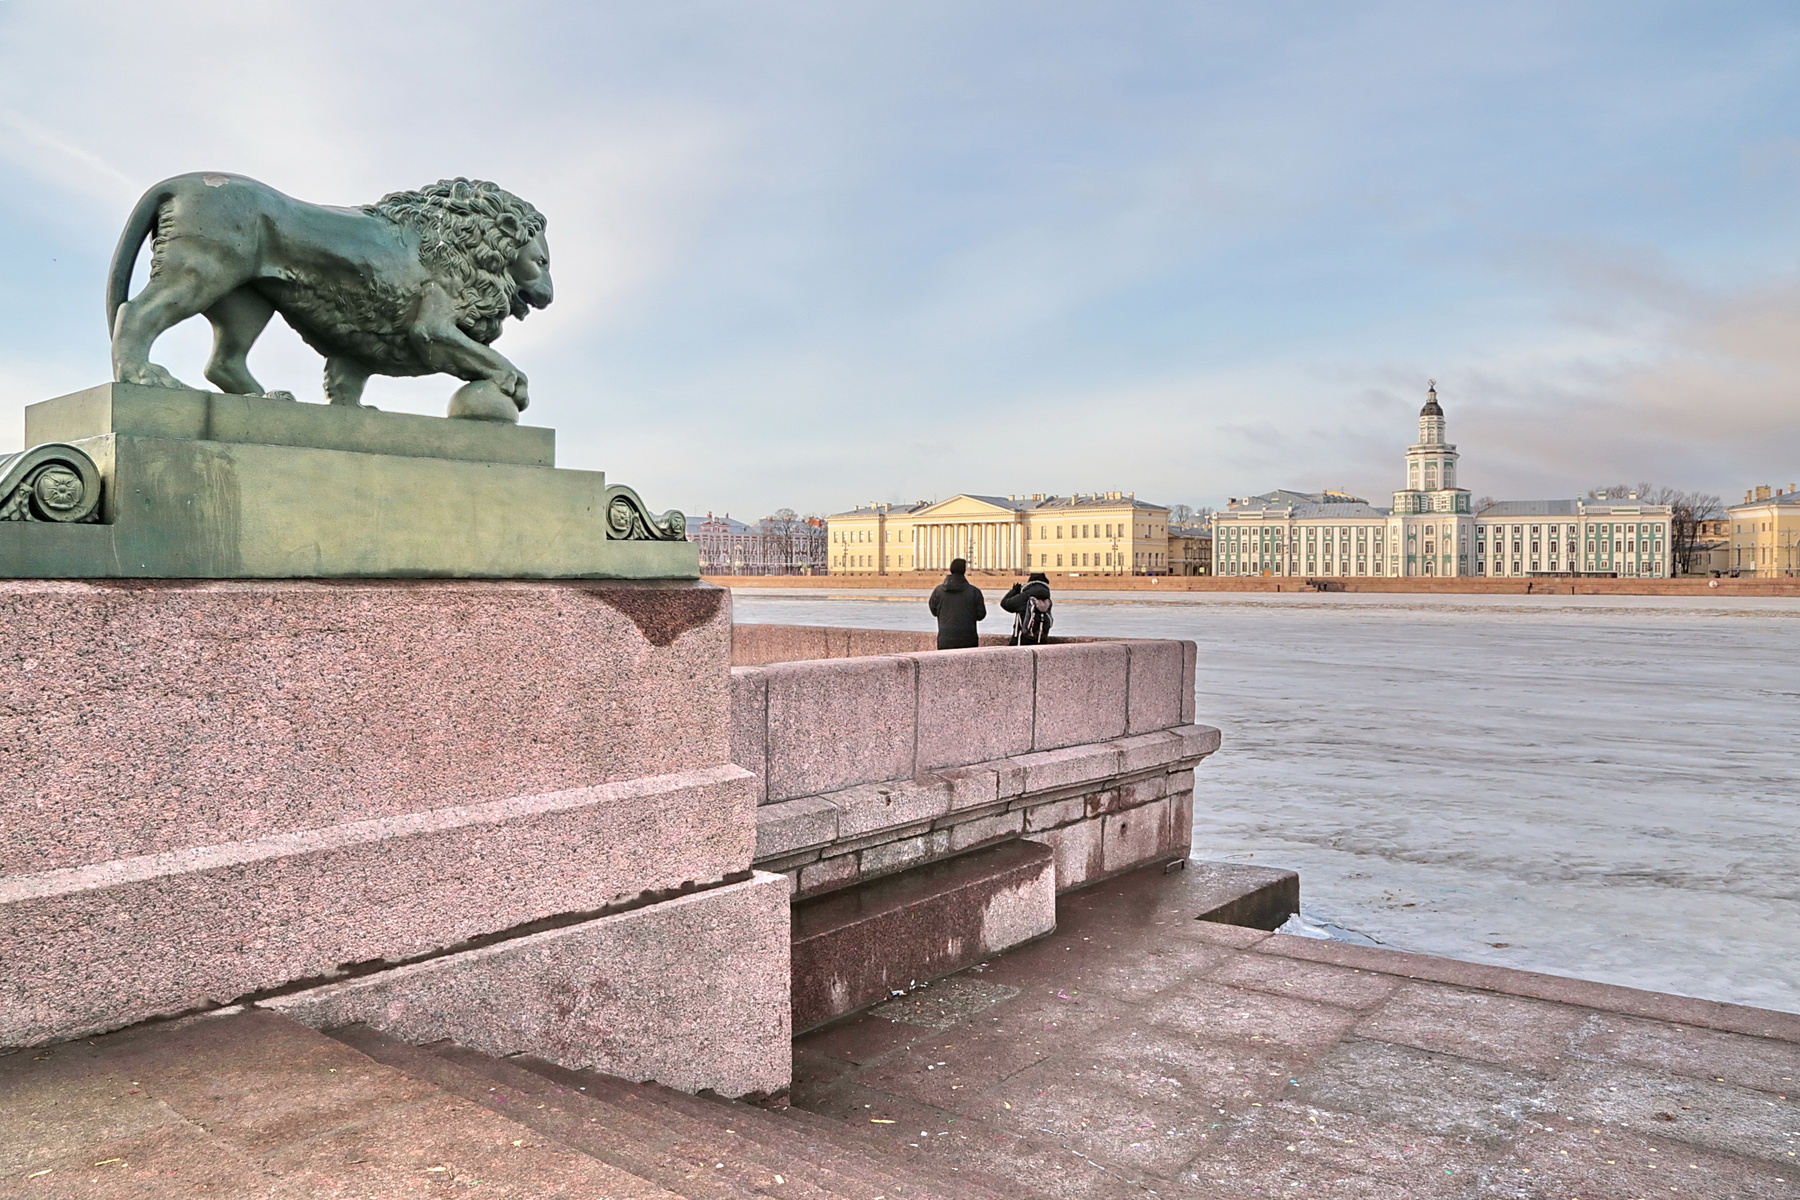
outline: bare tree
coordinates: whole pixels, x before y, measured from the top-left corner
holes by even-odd
[[[1175,504],[1170,506],[1168,519],[1170,524],[1180,525],[1189,523],[1193,519],[1195,510],[1187,504]]]
[[[767,574],[787,574],[793,570],[795,543],[799,518],[793,509],[782,507],[759,523],[761,559]]]
[[[1497,498],[1491,495],[1487,495],[1476,499],[1473,503],[1474,511],[1478,513],[1498,502]]]

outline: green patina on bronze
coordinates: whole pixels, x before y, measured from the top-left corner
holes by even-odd
[[[490,183],[458,179],[386,196],[376,204],[353,208],[305,204],[249,178],[218,172],[177,176],[149,189],[135,206],[114,255],[106,291],[115,381],[171,388],[186,386],[148,357],[155,339],[178,322],[203,314],[214,327],[215,346],[204,375],[225,393],[293,397],[266,392],[248,370],[246,356],[272,315],[279,312],[310,346],[326,356],[325,390],[332,405],[358,406],[368,377],[447,374],[472,382],[490,383],[520,411],[529,403],[525,374],[492,348],[508,315],[519,318],[553,299],[543,216],[531,205]],[[144,241],[154,238],[148,282],[136,297],[127,299],[132,269]]]
[[[132,213],[114,258],[107,294],[116,382],[27,407],[25,453],[0,458],[0,578],[282,578],[693,579],[699,563],[680,512],[653,513],[634,491],[596,472],[556,468],[553,431],[517,425],[528,398],[524,374],[490,347],[508,318],[552,301],[543,216],[493,184],[457,179],[353,209],[304,204],[242,176],[206,173],[176,177],[148,191]],[[265,392],[247,369],[245,354],[276,311],[326,358],[327,405],[298,403],[288,392]],[[441,373],[465,379],[444,418],[378,412],[359,401],[368,376]],[[215,348],[205,372],[221,393],[190,389],[147,357],[157,337],[177,322],[202,314],[215,328]],[[127,298],[134,261],[152,236],[150,278],[138,296]]]
[[[698,577],[698,557],[679,513],[654,514],[627,488],[608,484],[603,473],[554,467],[551,430],[114,383],[28,407],[25,426],[43,461],[0,459],[0,510],[20,514],[0,521],[0,578],[321,578],[372,577],[529,579]],[[86,461],[103,482],[97,523],[55,523],[84,515],[74,508],[57,509]]]

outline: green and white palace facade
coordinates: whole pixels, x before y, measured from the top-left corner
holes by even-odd
[[[1469,491],[1457,485],[1458,450],[1446,440],[1446,423],[1433,384],[1420,414],[1418,442],[1406,450],[1406,488],[1394,493],[1392,508],[1379,508],[1358,497],[1338,492],[1304,493],[1282,490],[1231,501],[1227,510],[1213,514],[1215,575],[1329,579],[1368,576],[1463,577],[1588,576],[1658,578],[1670,575],[1668,506],[1640,503],[1636,495],[1595,500],[1502,501],[1473,510]]]

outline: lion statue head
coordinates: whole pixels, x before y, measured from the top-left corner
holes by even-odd
[[[536,244],[540,252],[547,219],[531,204],[489,182],[458,177],[418,189],[389,194],[361,210],[416,231],[420,237],[420,258],[451,284],[459,329],[484,345],[495,340],[507,315],[522,319],[533,308],[545,308],[553,296],[549,272],[536,270],[530,259],[543,260],[544,254],[524,254]]]

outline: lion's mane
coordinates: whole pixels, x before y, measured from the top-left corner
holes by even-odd
[[[532,205],[493,184],[459,177],[415,190],[392,193],[361,210],[416,231],[421,237],[420,259],[446,280],[456,306],[458,327],[473,339],[487,345],[497,338],[505,318],[514,311],[516,287],[507,269],[522,247],[544,230],[547,221]]]

